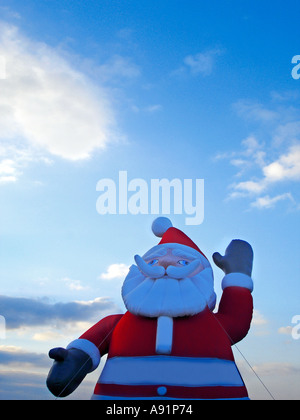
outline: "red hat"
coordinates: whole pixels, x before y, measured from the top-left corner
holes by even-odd
[[[153,221],[152,228],[153,233],[158,237],[162,238],[158,245],[170,243],[175,244],[173,243],[184,245],[194,249],[201,254],[207,259],[205,255],[199,248],[185,233],[178,229],[173,227],[171,222],[168,218],[164,217],[159,217]]]

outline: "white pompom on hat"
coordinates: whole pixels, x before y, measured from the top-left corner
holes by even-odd
[[[165,232],[171,227],[173,227],[172,223],[169,218],[163,217],[159,217],[155,219],[152,224],[152,230],[155,236],[162,238]]]

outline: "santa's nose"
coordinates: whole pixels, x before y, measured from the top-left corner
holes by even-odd
[[[177,262],[177,259],[175,259],[170,256],[166,256],[161,258],[160,258],[157,264],[167,269],[167,267],[171,266],[175,266]]]

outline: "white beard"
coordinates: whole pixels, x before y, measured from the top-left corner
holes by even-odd
[[[134,314],[149,317],[158,317],[163,316],[174,317],[191,316],[201,312],[208,306],[212,310],[214,309],[216,298],[213,287],[213,272],[211,268],[206,268],[195,276],[178,280],[167,276],[156,279],[144,276],[140,271],[137,266],[133,265],[124,281],[122,289],[122,297],[127,310]]]

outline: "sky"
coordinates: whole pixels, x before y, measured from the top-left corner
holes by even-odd
[[[217,0],[210,1],[176,0],[151,1],[139,0],[66,1],[0,0],[0,384],[0,399],[54,399],[44,384],[52,363],[47,354],[52,347],[65,346],[104,316],[125,311],[121,297],[121,286],[135,254],[142,255],[159,241],[151,232],[151,223],[159,214],[169,217],[174,225],[192,238],[211,261],[215,275],[215,290],[220,300],[222,273],[213,263],[211,257],[215,250],[223,254],[230,241],[237,238],[247,240],[254,248],[254,317],[249,335],[233,350],[251,399],[300,399],[300,272],[299,247],[300,190],[300,90],[299,1]],[[183,191],[164,208],[162,196],[156,196],[150,185],[161,179],[177,182]],[[89,399],[104,361],[69,398]]]

